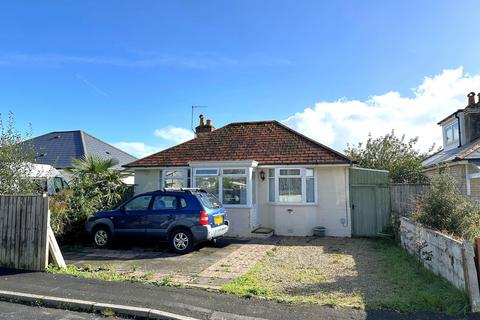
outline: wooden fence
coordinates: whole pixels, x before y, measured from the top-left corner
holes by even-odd
[[[390,184],[390,195],[391,211],[408,218],[413,211],[415,207],[415,201],[418,196],[422,193],[430,188],[430,185],[426,184]]]
[[[21,269],[43,271],[47,267],[48,261],[48,236],[49,222],[48,197],[44,196],[16,195],[2,195],[0,198],[0,266]]]

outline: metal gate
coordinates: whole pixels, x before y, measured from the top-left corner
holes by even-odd
[[[350,200],[352,223],[352,236],[363,237],[374,237],[379,235],[390,222],[390,197],[388,179],[388,171],[359,168],[350,168]]]

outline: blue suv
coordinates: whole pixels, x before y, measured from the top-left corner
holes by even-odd
[[[229,223],[226,218],[226,212],[219,200],[213,195],[201,189],[184,188],[180,189],[166,189],[140,194],[132,198],[113,211],[98,212],[88,219],[85,226],[86,230],[92,237],[95,246],[99,248],[107,248],[115,236],[154,237],[161,240],[168,240],[171,248],[174,252],[182,254],[190,251],[196,243],[215,239],[224,235],[229,230]]]

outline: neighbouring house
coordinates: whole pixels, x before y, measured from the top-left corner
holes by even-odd
[[[125,166],[135,171],[135,194],[141,193],[169,187],[197,187],[202,188],[216,195],[226,207],[231,225],[230,236],[250,237],[258,228],[274,230],[274,234],[298,236],[312,235],[314,227],[320,225],[326,227],[326,235],[348,237],[352,235],[352,229],[350,221],[349,180],[350,169],[352,162],[348,157],[305,136],[276,121],[242,122],[232,123],[216,130],[210,119],[205,122],[201,115],[200,125],[196,127],[196,138],[131,163]]]
[[[438,152],[423,161],[424,173],[430,177],[437,173],[442,172],[448,168],[449,172],[455,177],[459,189],[461,193],[474,200],[480,200],[480,92],[477,100],[474,92],[470,92],[467,96],[468,100],[467,106],[454,112],[439,122],[437,123],[442,127],[443,141],[443,148]]]
[[[104,159],[113,159],[118,161],[115,170],[126,170],[122,166],[133,161],[137,160],[137,158],[97,138],[81,130],[74,130],[70,131],[58,131],[52,132],[30,139],[25,142],[33,147],[35,154],[35,162],[38,164],[50,165],[61,172],[68,179],[68,174],[63,170],[73,168],[73,164],[72,160],[75,158],[79,159],[89,155],[94,155]],[[133,173],[123,180],[128,184],[133,185],[134,180]]]

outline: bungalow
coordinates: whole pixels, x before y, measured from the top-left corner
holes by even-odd
[[[230,236],[250,237],[260,227],[273,230],[278,235],[304,236],[313,234],[313,227],[320,225],[326,227],[326,235],[346,237],[351,236],[349,189],[349,173],[352,162],[348,157],[301,134],[276,121],[242,122],[232,123],[216,130],[210,120],[204,121],[204,117],[200,115],[200,124],[196,128],[196,135],[194,139],[130,163],[126,167],[135,170],[135,194],[141,193],[168,187],[197,187],[202,188],[216,195],[227,209],[231,225]]]
[[[92,155],[104,159],[113,159],[119,163],[113,168],[120,171],[125,169],[121,166],[128,163],[137,159],[137,158],[81,130],[73,130],[69,131],[60,131],[50,132],[28,140],[24,143],[29,147],[33,147],[35,154],[35,164],[49,165],[60,171],[65,178],[69,179],[69,174],[64,170],[73,168],[73,159],[80,159],[88,155]],[[134,183],[133,175],[130,175],[123,179],[125,183],[130,185]]]
[[[443,148],[423,161],[424,174],[430,177],[437,173],[444,171],[447,167],[451,175],[455,177],[458,188],[462,194],[474,200],[480,201],[480,92],[476,102],[475,92],[470,92],[467,96],[467,106],[454,112],[437,123],[442,128],[443,144]]]

